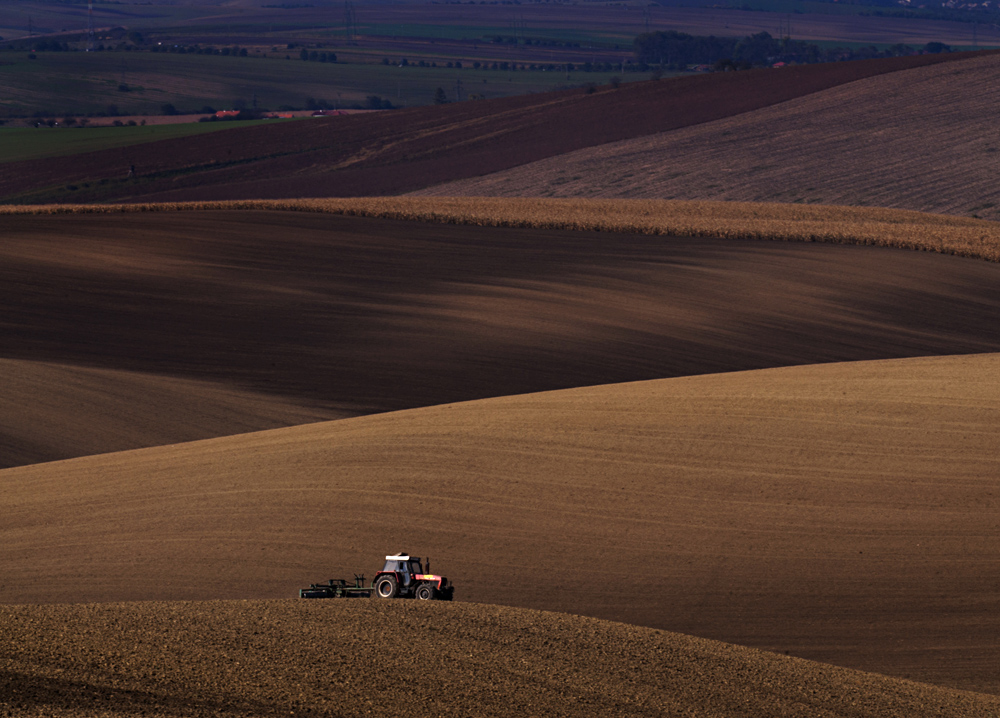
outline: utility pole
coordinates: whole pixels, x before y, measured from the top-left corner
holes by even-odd
[[[90,52],[94,51],[95,47],[95,36],[93,22],[93,1],[90,0],[88,4],[88,38],[87,51]]]
[[[353,44],[357,30],[356,12],[352,0],[345,0],[345,37],[347,42]]]

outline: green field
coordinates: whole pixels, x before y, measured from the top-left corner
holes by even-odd
[[[218,131],[267,122],[282,122],[290,120],[259,120],[246,122],[192,123],[142,126],[68,128],[52,128],[0,127],[0,163],[76,154]]]
[[[467,99],[474,94],[489,98],[547,91],[564,86],[588,83],[606,84],[615,73],[503,71],[367,64],[306,62],[297,58],[286,61],[284,53],[266,58],[136,52],[39,52],[33,61],[24,52],[0,52],[0,116],[17,116],[109,113],[110,105],[120,114],[161,114],[163,105],[170,103],[182,112],[200,112],[205,105],[217,109],[252,107],[255,99],[258,107],[275,110],[283,106],[304,107],[308,97],[327,101],[332,108],[363,104],[368,96],[377,95],[400,107],[430,104],[438,87],[443,88],[449,100]],[[623,80],[647,79],[648,75],[628,74]],[[118,90],[120,85],[127,85],[128,92]]]

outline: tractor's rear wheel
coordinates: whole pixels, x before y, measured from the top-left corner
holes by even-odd
[[[376,580],[374,586],[376,597],[389,599],[398,597],[399,590],[396,580],[393,576],[382,576]]]
[[[433,585],[425,583],[418,586],[415,593],[415,597],[419,600],[431,600],[435,598],[435,590]]]

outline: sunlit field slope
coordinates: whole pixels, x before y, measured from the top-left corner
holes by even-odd
[[[988,718],[1000,712],[1000,699],[844,669],[672,633],[573,616],[485,605],[358,601],[322,605],[289,601],[140,603],[93,606],[0,607],[5,632],[0,637],[0,708],[17,714],[131,716],[368,715],[394,713],[404,704],[408,716],[595,716],[766,716],[905,718],[917,716]]]
[[[1000,354],[852,363],[691,377],[483,400],[0,471],[2,603],[293,597],[309,583],[363,571],[370,577],[384,554],[401,550],[432,556],[434,569],[455,581],[458,599],[578,613],[708,637],[944,685],[996,692],[1000,641],[997,581],[997,437],[1000,430]]]
[[[864,79],[774,106],[722,120],[555,157],[493,175],[446,184],[423,193],[461,195],[663,198],[817,203],[901,208],[1000,218],[1000,195],[995,180],[1000,144],[993,127],[1000,106],[1000,90],[990,80],[1000,69],[1000,60],[994,55]]]
[[[208,437],[310,421],[494,396],[642,379],[830,361],[1000,351],[995,319],[1000,311],[1000,265],[977,260],[873,247],[646,236],[613,232],[452,225],[295,212],[244,210],[24,216],[0,215],[0,302],[0,357],[9,360],[0,376],[0,465],[8,466]],[[887,236],[980,238],[981,221],[958,227],[926,217],[892,217],[881,223],[861,224]],[[728,226],[777,227],[764,211],[755,216],[723,217]],[[849,226],[820,216],[789,223],[797,228]],[[707,217],[690,207],[692,228]],[[605,219],[625,217],[590,207]],[[995,246],[986,241],[966,246],[981,250]]]

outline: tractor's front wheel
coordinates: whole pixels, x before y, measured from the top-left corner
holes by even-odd
[[[376,580],[374,586],[376,597],[389,599],[398,597],[399,590],[396,580],[393,576],[382,576]]]
[[[425,583],[417,587],[415,594],[415,597],[419,600],[431,600],[435,598],[435,590],[433,585]]]

